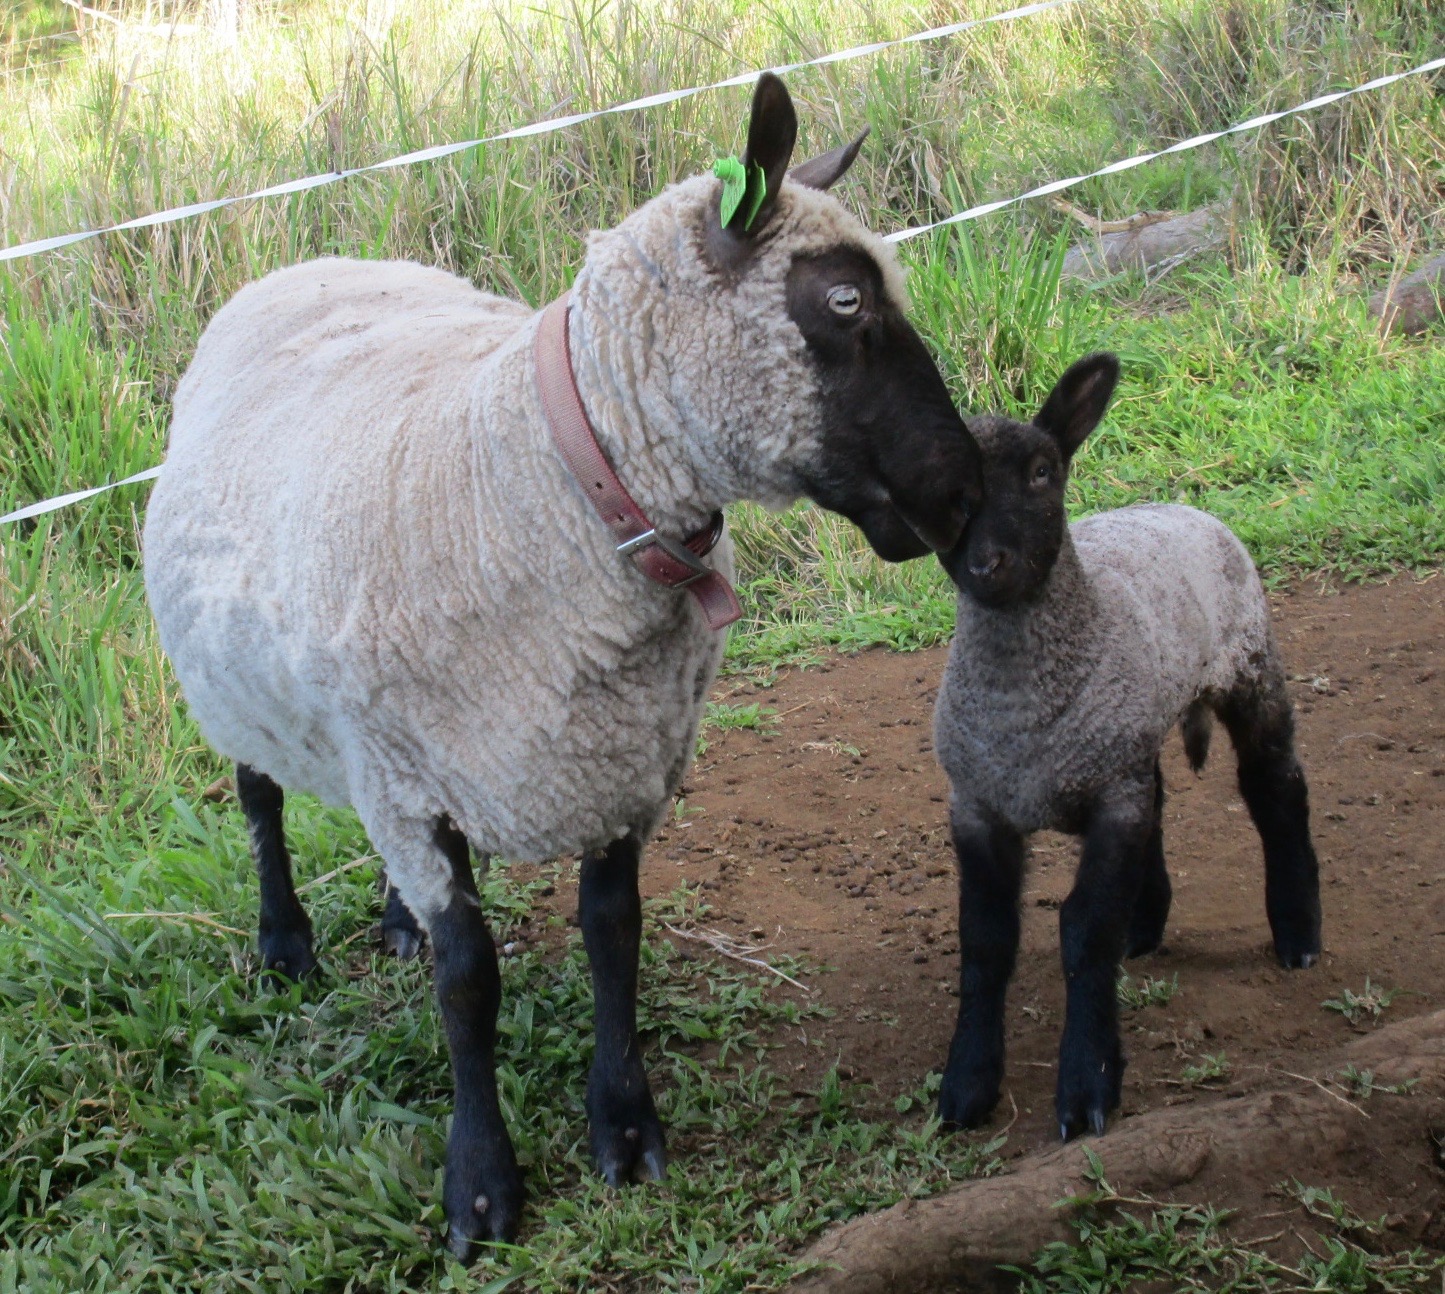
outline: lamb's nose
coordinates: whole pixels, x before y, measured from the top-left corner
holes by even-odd
[[[1006,562],[1006,552],[998,550],[970,562],[970,571],[976,578],[985,579],[992,577],[1001,572]]]

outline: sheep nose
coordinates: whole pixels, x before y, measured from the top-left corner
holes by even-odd
[[[999,550],[970,562],[969,568],[971,573],[977,578],[984,579],[990,578],[1000,573],[1006,564],[1006,552]]]

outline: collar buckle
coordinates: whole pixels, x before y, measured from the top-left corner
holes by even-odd
[[[650,528],[641,534],[618,545],[615,550],[621,555],[633,557],[654,546],[681,565],[687,568],[689,573],[681,578],[666,581],[672,587],[683,588],[714,573],[712,569],[701,562],[691,549],[658,532],[655,528]]]

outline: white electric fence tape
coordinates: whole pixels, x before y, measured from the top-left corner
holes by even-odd
[[[1059,192],[1085,181],[1125,171],[1166,155],[1188,151],[1228,136],[1263,127],[1277,121],[1362,93],[1445,67],[1445,56],[1403,72],[1378,77],[1353,88],[1320,96],[1289,109],[1257,116],[1218,131],[1198,135],[1157,151],[1132,156],[1087,174],[1050,182],[1012,198],[978,205],[930,224],[900,230],[885,236],[885,242],[902,242],[943,227],[974,220],[1029,199]],[[113,483],[49,499],[0,516],[0,524],[35,517],[111,489],[158,476],[160,466]],[[1039,4],[963,24],[827,56],[777,70],[781,71],[858,56],[858,51],[870,52],[987,22],[1019,16],[1073,0],[1052,0],[1046,4]],[[362,170],[369,170],[423,160],[472,147],[484,141],[471,141],[406,155]],[[599,112],[558,119],[492,138],[500,139],[539,133],[604,114]],[[658,95],[602,112],[649,106],[700,92],[699,88]],[[33,252],[108,231],[102,230],[26,246]],[[346,172],[291,183],[295,186],[315,187],[359,172]],[[208,210],[243,199],[227,199],[177,210],[184,214]],[[296,187],[280,186],[248,196],[257,197],[273,193],[296,191]],[[159,223],[159,217],[150,217],[111,228],[131,228],[143,223]],[[744,84],[759,75],[751,73],[716,86]]]
[[[905,241],[939,228],[973,220],[1030,199],[1059,192],[1088,180],[1125,171],[1167,155],[1188,151],[1231,135],[1260,128],[1285,118],[1312,110],[1360,93],[1380,88],[1419,75],[1445,67],[1445,57],[1441,57],[1404,72],[1382,76],[1352,88],[1320,96],[1291,108],[1254,117],[1221,130],[1198,135],[1154,152],[1139,154],[1116,162],[1090,173],[1044,184],[1012,198],[981,204],[932,223],[895,232],[885,236],[885,241],[896,243]]]
[[[497,142],[552,133],[605,116],[660,106],[714,90],[752,84],[763,72],[752,71],[710,84],[656,93],[606,108],[547,119],[488,136],[424,148],[359,167],[290,180],[242,195],[205,201],[160,211],[105,227],[34,240],[0,250],[0,263],[53,250],[114,232],[151,227],[211,212],[236,204],[305,191],[334,184],[354,176],[431,161]],[[767,69],[779,74],[861,58],[896,47],[953,36],[976,27],[1018,19],[1073,3],[1079,0],[1043,0],[1007,11],[941,26],[901,38],[861,45],[808,60]]]

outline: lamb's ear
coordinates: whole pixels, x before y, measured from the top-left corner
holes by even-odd
[[[1050,433],[1058,444],[1067,462],[1103,417],[1118,381],[1120,370],[1119,360],[1113,354],[1101,352],[1087,356],[1073,364],[1061,378],[1034,419],[1034,425]]]
[[[789,172],[789,178],[796,183],[818,190],[828,190],[848,171],[870,131],[870,127],[865,127],[861,134],[849,143],[801,163]]]
[[[730,232],[741,235],[754,235],[765,227],[773,212],[777,196],[787,172],[797,134],[797,117],[789,94],[780,78],[770,72],[764,72],[758,80],[753,98],[746,146],[741,159],[744,171],[750,173],[755,164],[762,168],[765,179],[765,192],[756,214],[745,230],[748,202],[741,203],[727,226]]]

